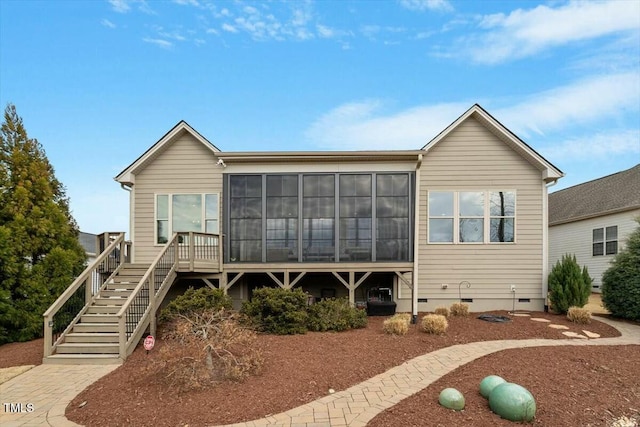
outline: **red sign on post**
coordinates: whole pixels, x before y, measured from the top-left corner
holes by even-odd
[[[149,350],[153,349],[155,342],[155,340],[153,336],[152,335],[148,335],[144,340],[144,343],[143,343],[145,350],[149,351]]]

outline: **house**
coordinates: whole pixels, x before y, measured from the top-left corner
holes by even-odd
[[[565,254],[574,254],[579,264],[587,267],[590,275],[593,279],[592,290],[600,293],[602,284],[602,275],[608,268],[615,255],[624,248],[627,237],[639,225],[635,220],[640,217],[640,163],[630,169],[564,189],[550,194],[549,199],[549,265],[550,269]]]
[[[98,240],[97,239],[97,235],[80,231],[79,234],[78,239],[85,252],[87,256],[87,263],[89,264],[93,262],[96,258],[97,252],[97,244]]]
[[[81,276],[45,314],[45,360],[63,357],[66,352],[92,351],[93,347],[67,345],[69,331],[75,343],[87,343],[86,332],[109,332],[111,341],[103,350],[122,360],[132,351],[147,327],[155,332],[155,314],[171,290],[195,283],[221,288],[231,296],[237,308],[259,286],[299,287],[310,294],[310,298],[347,297],[355,305],[363,304],[370,295],[388,295],[398,305],[396,310],[416,314],[461,300],[469,303],[472,311],[525,309],[542,311],[547,293],[548,259],[547,189],[564,174],[476,103],[421,149],[407,150],[291,152],[223,152],[183,120],[114,178],[130,196],[130,243],[124,241],[124,233],[108,236],[110,244],[89,269],[100,274],[99,293],[86,291],[87,305],[65,331],[55,329],[55,316],[74,292],[79,292],[91,273]],[[118,262],[106,266],[108,258]],[[108,327],[95,321],[110,322]]]

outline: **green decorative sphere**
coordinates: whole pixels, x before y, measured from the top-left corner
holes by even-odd
[[[458,411],[464,409],[465,403],[464,397],[462,393],[456,389],[452,388],[447,388],[442,390],[439,396],[439,403],[446,408],[451,409]]]
[[[489,375],[483,379],[480,383],[480,394],[484,397],[488,399],[491,392],[497,385],[507,382],[501,377],[496,375]]]
[[[512,421],[524,421],[529,422],[535,417],[536,405],[533,395],[526,389],[519,385],[505,382],[496,386],[491,392],[489,396],[489,405],[492,411],[503,418]]]

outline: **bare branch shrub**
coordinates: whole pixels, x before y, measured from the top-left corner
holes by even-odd
[[[467,317],[469,314],[469,305],[464,303],[453,303],[450,308],[450,312],[451,316],[458,317]]]
[[[210,386],[225,380],[241,380],[249,375],[259,373],[263,360],[261,349],[257,347],[257,333],[239,324],[237,314],[222,309],[197,312],[186,315],[179,315],[167,325],[167,329],[163,337],[165,344],[159,351],[157,362],[154,367],[158,377],[162,378],[171,386],[184,391]]]
[[[436,307],[434,311],[434,314],[436,314],[444,316],[446,318],[448,318],[450,315],[450,311],[448,307]]]
[[[427,333],[441,335],[445,334],[448,324],[447,320],[444,316],[436,314],[428,314],[423,317],[421,325],[423,331]]]
[[[589,324],[591,321],[591,315],[590,311],[584,308],[578,307],[572,306],[574,307],[569,307],[567,314],[567,318],[571,321],[578,324]]]

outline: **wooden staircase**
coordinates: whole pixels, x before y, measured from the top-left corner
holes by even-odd
[[[147,330],[155,334],[157,311],[179,272],[221,272],[222,249],[221,236],[207,233],[181,232],[173,235],[150,264],[140,264],[130,263],[131,243],[124,240],[124,233],[103,233],[100,238],[100,254],[73,282],[58,298],[43,315],[44,325],[44,342],[43,363],[82,364],[120,364],[133,352]]]
[[[122,363],[119,353],[118,313],[148,269],[149,264],[123,264],[117,275],[100,291],[91,304],[85,307],[79,318],[64,337],[64,341],[56,346],[55,353],[45,358],[45,363],[94,363],[98,364],[117,363]]]

